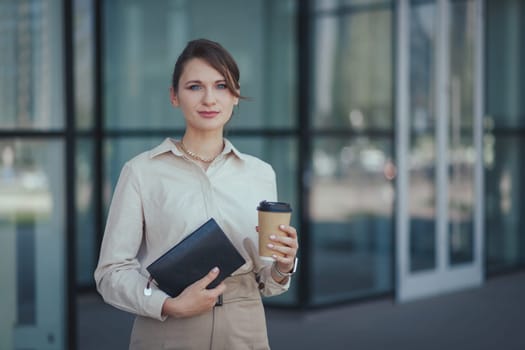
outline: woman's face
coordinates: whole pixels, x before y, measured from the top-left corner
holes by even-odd
[[[225,78],[205,61],[201,59],[195,58],[187,61],[178,83],[177,91],[171,90],[171,101],[174,106],[181,108],[186,120],[187,128],[195,132],[221,131],[232,115],[233,108],[238,102],[238,98],[233,95],[228,89],[226,85]]]

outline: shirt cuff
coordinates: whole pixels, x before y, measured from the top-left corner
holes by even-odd
[[[272,263],[269,264],[266,264],[260,272],[261,282],[265,283],[264,284],[264,288],[261,289],[261,294],[265,296],[273,296],[281,294],[288,290],[291,282],[291,276],[287,278],[286,283],[282,284],[274,280],[271,273],[272,267]]]
[[[162,308],[165,300],[169,298],[167,294],[162,291],[158,289],[153,289],[151,296],[143,296],[145,299],[144,307],[146,315],[150,317],[161,321],[165,321],[168,317],[166,315],[162,315]]]

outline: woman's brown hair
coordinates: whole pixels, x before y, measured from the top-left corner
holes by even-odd
[[[184,69],[185,64],[192,59],[197,58],[204,60],[224,77],[226,86],[231,93],[236,97],[243,98],[239,93],[240,86],[239,83],[240,73],[237,65],[235,61],[228,51],[222,47],[219,43],[205,39],[197,39],[189,42],[176,61],[172,77],[172,86],[175,93],[178,88],[178,83]]]

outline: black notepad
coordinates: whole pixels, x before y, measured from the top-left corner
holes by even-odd
[[[214,288],[222,281],[229,276],[246,262],[214,219],[213,217],[152,263],[146,268],[161,290],[173,297],[177,296],[188,286],[208,274],[216,265],[220,270],[218,277],[208,285],[208,289]]]

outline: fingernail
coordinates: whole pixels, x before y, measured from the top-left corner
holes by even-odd
[[[219,270],[219,268],[218,267],[214,267],[212,270],[213,273],[217,273]]]
[[[286,228],[284,227],[286,226],[281,224],[279,227],[282,229]]]
[[[274,246],[274,245],[270,243],[266,245],[268,246],[266,247],[270,248],[273,248]]]
[[[278,255],[274,254],[271,256],[275,259],[278,257],[276,256]]]
[[[270,239],[274,239],[277,237],[275,235],[271,235],[270,238]]]

